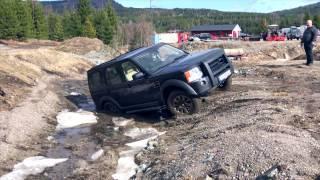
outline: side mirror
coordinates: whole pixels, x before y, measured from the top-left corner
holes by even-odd
[[[137,73],[132,76],[133,80],[137,80],[142,79],[146,76],[145,75],[143,72],[139,72]]]

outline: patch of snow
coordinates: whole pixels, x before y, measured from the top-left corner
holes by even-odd
[[[52,136],[48,136],[47,139],[49,141],[53,141],[54,139],[54,137]]]
[[[130,125],[134,123],[133,119],[127,119],[119,117],[113,117],[112,120],[115,125],[115,126],[119,126],[121,127]]]
[[[134,139],[136,139],[140,137],[142,137],[158,135],[159,132],[154,128],[134,128],[130,129],[124,133],[124,135],[130,137]]]
[[[126,145],[132,148],[137,149],[141,149],[145,148],[148,144],[149,141],[152,140],[156,139],[157,137],[162,135],[166,133],[167,132],[161,132],[159,133],[157,134],[159,135],[154,136],[138,141],[133,142],[131,143],[127,143]]]
[[[92,161],[96,161],[98,159],[103,155],[104,151],[105,150],[101,149],[99,150],[93,154],[91,155],[91,159]]]
[[[136,170],[138,169],[138,165],[135,163],[134,159],[135,159],[134,155],[139,152],[136,150],[128,150],[130,151],[125,151],[121,153],[120,152],[120,157],[118,161],[118,164],[116,174],[113,174],[112,177],[113,179],[120,180],[127,180],[131,178],[132,176],[136,174]]]
[[[97,123],[97,117],[91,112],[79,110],[80,111],[75,112],[63,111],[58,114],[56,118],[57,118],[58,124],[56,128],[58,130],[76,127],[82,125],[93,124]]]
[[[73,96],[80,96],[81,94],[82,93],[75,92],[71,92],[70,95]]]
[[[41,156],[34,156],[36,157],[31,157],[27,158],[20,163],[16,164],[14,167],[13,171],[7,174],[0,177],[0,180],[23,180],[28,177],[26,176],[33,175],[34,175],[42,173],[45,169],[45,168],[52,167],[60,163],[64,162],[68,160],[67,158],[58,159],[54,159],[48,158]]]
[[[138,137],[142,135],[143,134],[139,134],[139,132],[142,133],[151,132],[155,134],[157,134],[142,140],[130,143],[125,144],[131,148],[131,149],[127,151],[120,152],[120,159],[119,157],[116,173],[112,175],[112,178],[116,180],[127,180],[131,178],[139,170],[139,166],[135,163],[135,155],[139,152],[144,148],[146,147],[149,141],[155,139],[159,136],[164,134],[167,132],[159,132],[155,129],[149,128],[143,129],[139,129],[133,128],[132,130],[127,132],[127,136],[131,135],[133,137]]]

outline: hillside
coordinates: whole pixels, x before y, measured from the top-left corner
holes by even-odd
[[[310,14],[315,15],[315,14],[319,14],[320,8],[320,2],[317,3],[309,5],[296,8],[287,10],[280,11],[274,12],[280,15],[293,15],[291,16],[295,15],[304,14],[306,12],[310,12]]]
[[[299,26],[304,23],[304,13],[309,12],[314,16],[320,12],[320,3],[317,3],[292,9],[270,13],[257,13],[235,12],[225,12],[208,9],[182,9],[178,8],[174,9],[153,9],[150,13],[150,9],[142,8],[127,8],[112,0],[113,6],[121,20],[125,23],[133,21],[134,22],[140,21],[142,19],[151,20],[154,24],[157,32],[163,32],[174,29],[185,30],[189,30],[193,25],[208,24],[239,24],[242,28],[243,32],[258,34],[265,31],[263,22],[267,22],[269,24],[278,24],[282,27],[286,27],[294,25]],[[47,12],[51,12],[52,11],[60,13],[67,9],[71,10],[75,8],[78,0],[65,0],[63,1],[54,1],[42,2]],[[92,0],[92,6],[98,9],[103,8],[110,0]]]
[[[41,2],[47,11],[48,12],[52,12],[50,11],[61,13],[66,9],[70,10],[71,9],[75,9],[77,5],[78,1],[79,0],[63,0],[61,1],[43,1]],[[104,7],[108,4],[109,0],[92,0],[91,2],[93,8],[100,9]],[[114,8],[118,11],[120,11],[125,8],[120,4],[114,1],[111,2],[114,4],[112,4]]]

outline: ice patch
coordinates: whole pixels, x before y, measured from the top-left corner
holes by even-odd
[[[133,119],[128,119],[117,117],[113,117],[112,120],[116,127],[117,126],[121,126],[119,127],[127,126],[134,123]]]
[[[136,150],[129,150],[131,151],[127,151],[120,153],[120,157],[118,161],[118,165],[116,174],[113,174],[112,177],[113,179],[120,180],[127,180],[131,178],[132,176],[136,174],[136,170],[138,167],[136,163],[134,161],[134,155],[139,152]]]
[[[132,138],[135,139],[143,137],[148,137],[156,135],[158,135],[159,132],[154,128],[134,128],[130,129],[124,133],[124,135]]]
[[[131,149],[127,151],[120,152],[120,158],[119,158],[116,172],[117,173],[112,175],[112,178],[116,180],[126,180],[130,179],[133,175],[135,175],[139,168],[137,164],[135,162],[135,155],[148,145],[148,141],[155,139],[159,136],[164,134],[167,132],[159,132],[155,129],[151,128],[142,129],[136,128],[134,128],[126,132],[126,136],[133,137],[139,137],[143,136],[147,134],[153,134],[152,136],[142,140],[130,143],[125,144],[131,148]]]
[[[101,149],[99,150],[93,154],[91,155],[91,159],[92,161],[96,161],[98,159],[103,155],[104,151],[105,150]]]
[[[73,96],[80,96],[81,94],[82,93],[75,92],[71,92],[70,95]]]
[[[65,111],[60,112],[57,116],[58,125],[57,125],[56,129],[59,130],[67,128],[71,128],[76,127],[82,125],[93,124],[97,123],[97,117],[91,112],[79,110],[80,111],[75,112],[71,112]]]
[[[42,173],[45,169],[45,168],[52,167],[58,164],[68,160],[67,158],[57,159],[52,159],[41,156],[34,156],[36,157],[31,157],[27,158],[20,163],[16,164],[14,167],[13,171],[7,174],[0,177],[0,180],[24,180],[27,176],[32,175],[34,175]]]

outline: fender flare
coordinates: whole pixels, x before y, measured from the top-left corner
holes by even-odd
[[[178,88],[184,90],[188,95],[197,96],[198,94],[196,92],[191,86],[184,82],[180,80],[172,79],[170,80],[168,80],[164,82],[161,86],[160,90],[161,94],[161,98],[163,102],[165,102],[164,93],[164,92],[167,88],[172,87]]]

